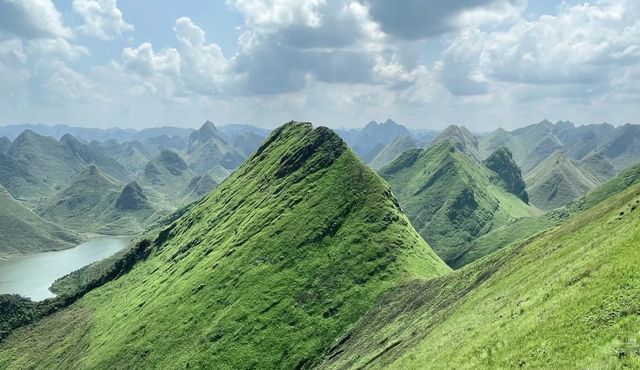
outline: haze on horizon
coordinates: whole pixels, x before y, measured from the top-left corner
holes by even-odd
[[[0,0],[0,125],[26,123],[67,124],[76,126],[139,128],[161,126],[193,127],[210,118],[215,124],[244,123],[271,128],[293,119],[334,127],[363,127],[370,119],[383,120],[389,117],[410,128],[440,130],[451,124],[461,124],[478,133],[500,127],[511,129],[547,119],[572,121],[578,124],[638,122],[640,87],[640,7],[635,0],[564,1],[488,0],[461,1],[323,0],[245,0],[173,2],[157,6],[153,0]]]

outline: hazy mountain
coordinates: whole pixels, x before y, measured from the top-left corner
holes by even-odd
[[[137,211],[142,210],[147,208],[151,208],[151,206],[146,195],[145,195],[143,190],[140,186],[136,181],[132,181],[125,186],[120,193],[117,198],[115,204],[115,208],[124,211]]]
[[[634,339],[637,333],[636,297],[640,296],[637,268],[640,233],[639,186],[635,185],[593,207],[570,218],[568,222],[521,243],[516,244],[465,268],[428,281],[416,281],[391,290],[379,298],[369,312],[350,329],[326,356],[320,369],[369,368],[418,369],[461,369],[530,368],[534,369],[603,368],[636,368],[638,363],[637,343]]]
[[[229,368],[309,368],[318,363],[324,355],[367,310],[378,295],[397,285],[441,275],[449,270],[414,230],[394,199],[387,184],[357,159],[336,134],[325,128],[312,129],[310,124],[289,123],[273,132],[252,158],[243,164],[229,179],[160,234],[146,252],[141,248],[141,260],[130,272],[84,296],[79,302],[30,328],[16,332],[0,345],[0,357],[5,367],[28,367],[45,364],[67,368],[128,368],[141,366],[171,368],[186,367],[201,368],[220,363]],[[88,334],[100,345],[78,346]],[[32,351],[34,347],[45,346],[47,351]]]
[[[340,135],[358,155],[366,161],[374,158],[378,153],[381,150],[398,136],[412,136],[407,128],[399,124],[388,118],[386,122],[380,123],[373,121],[369,122],[365,127],[360,130],[343,130],[339,131]]]
[[[70,135],[66,135],[59,141],[49,137],[42,136],[27,130],[18,136],[10,146],[6,156],[0,157],[2,164],[0,172],[0,183],[6,187],[15,197],[26,201],[37,202],[48,196],[54,191],[63,187],[74,176],[76,172],[90,164],[94,164],[111,176],[121,180],[126,180],[127,172],[117,161],[98,150],[78,140]]]
[[[125,204],[122,200],[123,185],[92,165],[81,171],[66,187],[52,195],[49,199],[35,210],[41,217],[79,232],[86,232],[115,235],[132,234],[141,232],[146,219],[156,212],[146,201],[136,207],[121,207]]]
[[[448,140],[441,140],[426,149],[417,149],[409,150],[380,171],[381,176],[389,182],[403,209],[416,229],[445,262],[451,262],[476,238],[496,228],[509,223],[519,218],[533,215],[537,212],[516,196],[504,189],[501,175],[491,170],[462,152],[458,144]]]
[[[197,200],[201,198],[210,192],[220,184],[214,180],[211,175],[207,174],[197,176],[193,178],[187,187],[182,194],[183,198],[185,198],[187,202]]]
[[[217,127],[223,136],[231,141],[235,136],[242,136],[248,133],[266,138],[272,130],[266,129],[246,124],[228,124],[226,125],[220,125]]]
[[[417,140],[410,136],[399,136],[381,150],[369,163],[371,167],[377,170],[389,164],[407,150],[419,147]]]
[[[147,193],[147,196],[151,196],[155,198],[155,202],[161,203],[166,200],[176,206],[176,201],[181,193],[186,189],[195,175],[180,155],[170,150],[163,150],[160,154],[146,165],[138,180],[138,182]]]
[[[578,198],[608,179],[614,176],[616,171],[604,154],[590,156],[583,162],[572,160],[563,151],[556,151],[526,176],[527,190],[532,204],[541,209],[547,210],[560,207]]]
[[[231,142],[234,147],[247,157],[253,154],[264,140],[267,137],[262,135],[249,131],[240,134],[232,135]]]
[[[118,161],[128,172],[131,176],[135,177],[143,170],[145,165],[157,155],[159,151],[156,152],[155,148],[150,148],[138,141],[128,141],[120,144],[116,139],[111,139],[104,142],[92,141],[89,145],[100,150]]]
[[[464,126],[450,125],[434,139],[431,145],[447,140],[452,142],[458,150],[468,155],[472,158],[480,161],[483,157],[480,153],[477,138],[467,129]]]
[[[8,150],[11,144],[11,142],[8,138],[4,137],[0,137],[0,153],[6,153]]]
[[[211,122],[207,120],[199,130],[193,132],[190,137],[187,152],[187,158],[190,168],[199,175],[207,172],[215,166],[220,165],[227,169],[234,169],[240,165],[246,156],[226,141]]]
[[[604,143],[601,150],[611,161],[617,169],[624,169],[640,161],[640,125],[635,125],[627,124],[617,128],[608,141]]]
[[[0,239],[0,258],[11,256],[63,249],[72,247],[80,243],[80,237],[72,232],[56,224],[46,221],[34,213],[12,197],[6,189],[0,185],[0,234],[3,236]]]
[[[109,128],[105,129],[97,128],[75,127],[67,125],[24,124],[18,124],[16,125],[0,126],[0,136],[6,136],[11,139],[14,139],[26,130],[30,130],[44,136],[49,136],[58,139],[64,135],[69,134],[82,139],[88,142],[93,141],[106,141],[111,139],[115,139],[121,142],[137,140],[143,140],[164,135],[169,136],[179,136],[185,138],[189,136],[193,129],[164,126],[139,130],[133,129]]]

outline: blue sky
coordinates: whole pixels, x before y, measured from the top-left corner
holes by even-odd
[[[582,123],[610,122],[616,124],[637,121],[640,92],[640,13],[635,0],[599,0],[587,2],[504,0],[282,0],[172,1],[142,0],[0,0],[0,124],[31,122],[62,123],[94,127],[147,127],[163,125],[194,127],[209,119],[216,123],[248,123],[272,128],[294,118],[332,127],[360,127],[370,120],[391,118],[412,128],[440,129],[455,122],[483,132],[497,127],[514,128],[547,118]]]

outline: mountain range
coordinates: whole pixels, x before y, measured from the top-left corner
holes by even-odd
[[[0,297],[2,340],[0,344],[1,368],[226,368],[309,368],[332,369],[361,368],[633,368],[640,365],[637,338],[640,287],[637,264],[640,259],[640,164],[630,167],[565,206],[543,213],[527,203],[529,196],[515,153],[507,146],[498,146],[484,158],[473,157],[459,142],[442,136],[430,147],[409,149],[376,174],[330,129],[292,121],[273,131],[243,164],[200,201],[188,205],[141,236],[129,251],[96,267],[89,266],[79,290],[39,304],[5,296]],[[606,168],[607,155],[598,150],[578,160],[555,150],[552,159],[585,171]],[[116,205],[146,204],[144,186],[131,183],[119,194]],[[180,175],[192,169],[175,153],[162,152],[170,161],[163,167]],[[95,166],[85,170],[85,177],[111,180]],[[439,256],[458,269],[453,271]]]

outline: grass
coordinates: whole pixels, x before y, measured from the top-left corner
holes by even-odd
[[[401,211],[388,186],[374,173],[363,165],[338,137],[326,128],[312,129],[310,124],[290,123],[275,131],[255,155],[214,191],[194,206],[181,218],[160,234],[163,241],[145,261],[138,264],[127,274],[91,292],[72,306],[32,326],[14,332],[0,347],[0,364],[7,368],[131,368],[140,366],[170,368],[188,367],[243,368],[307,368],[316,363],[335,340],[362,316],[381,292],[413,279],[426,279],[446,273],[449,269],[417,234]],[[31,348],[48,348],[40,352]]]
[[[0,258],[52,250],[59,250],[69,248],[78,244],[82,240],[79,235],[56,224],[44,220],[16,200],[0,184],[0,235],[4,236],[0,240]]]
[[[589,209],[609,198],[640,182],[640,163],[627,169],[617,176],[596,188],[577,200],[568,204],[564,207],[537,216],[519,219],[514,222],[495,229],[473,241],[466,250],[456,260],[451,263],[452,267],[459,268],[484,256],[515,243],[519,243],[530,237],[560,224],[570,217],[581,211]]]
[[[496,228],[510,223],[517,219],[534,215],[537,211],[503,188],[498,174],[469,157],[456,148],[452,142],[445,140],[437,143],[425,150],[419,149],[410,150],[379,172],[390,184],[402,207],[414,226],[445,262],[451,263],[469,246],[472,241]]]
[[[635,185],[572,217],[559,227],[551,229],[520,244],[513,245],[450,274],[425,282],[417,281],[392,290],[380,297],[374,306],[328,355],[322,368],[443,368],[469,369],[478,368],[584,368],[599,369],[636,368],[640,366],[640,272],[637,268],[640,256],[640,187]]]

